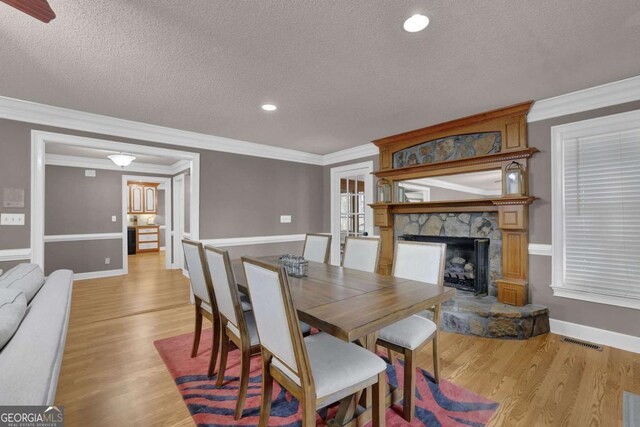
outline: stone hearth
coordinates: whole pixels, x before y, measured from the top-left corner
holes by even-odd
[[[469,335],[507,339],[525,339],[550,332],[548,307],[532,304],[521,307],[517,307],[499,303],[495,297],[491,296],[477,297],[470,293],[458,291],[455,299],[442,304],[441,309],[441,330]]]

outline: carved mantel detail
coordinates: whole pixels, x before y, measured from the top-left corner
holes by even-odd
[[[502,233],[502,277],[497,281],[499,289],[499,299],[503,302],[519,305],[526,304],[528,271],[528,207],[536,198],[528,194],[528,159],[539,150],[527,147],[527,131],[526,116],[533,102],[520,104],[404,133],[373,141],[380,149],[380,170],[373,173],[379,178],[384,178],[392,183],[396,181],[497,169],[503,169],[514,160],[523,167],[525,195],[475,199],[410,203],[375,203],[371,205],[374,211],[374,224],[380,228],[382,243],[379,272],[388,275],[392,270],[394,251],[394,214],[484,212],[498,211],[498,225]],[[499,152],[445,161],[413,165],[394,168],[394,153],[427,142],[449,137],[453,138],[482,132],[500,132],[501,143]]]

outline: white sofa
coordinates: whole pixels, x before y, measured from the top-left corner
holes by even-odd
[[[73,272],[69,270],[58,270],[49,275],[28,304],[26,313],[16,332],[0,351],[0,405],[53,405],[57,386],[67,332],[73,281]],[[12,286],[19,287],[21,278],[12,282]],[[38,269],[41,278],[43,278],[42,271]],[[3,275],[0,279],[0,286],[3,286],[2,281]]]

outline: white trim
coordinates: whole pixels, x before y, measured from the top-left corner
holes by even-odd
[[[31,248],[21,248],[19,249],[10,249],[0,250],[0,262],[14,261],[23,260],[31,260]]]
[[[287,242],[304,241],[305,239],[305,234],[294,234],[292,235],[278,235],[266,236],[244,237],[229,238],[209,239],[202,240],[203,243],[214,246],[221,247],[243,246],[250,245],[267,244]]]
[[[93,233],[77,234],[55,235],[44,235],[44,243],[58,242],[77,241],[104,240],[123,239],[125,235],[121,232],[116,232],[114,233]]]
[[[627,112],[571,123],[551,127],[551,177],[552,195],[551,199],[552,211],[552,279],[551,286],[554,296],[575,299],[604,304],[640,309],[640,300],[628,297],[622,297],[594,292],[574,289],[564,286],[564,270],[565,266],[564,257],[565,250],[564,243],[564,170],[565,166],[563,145],[565,140],[624,131],[637,128],[640,121],[640,110]]]
[[[542,244],[530,243],[528,246],[528,251],[529,255],[552,256],[552,245],[546,244]]]
[[[187,164],[191,167],[191,207],[190,212],[191,232],[196,240],[199,235],[199,222],[200,154],[186,151],[118,142],[36,130],[31,130],[31,236],[32,262],[37,264],[44,269],[44,204],[46,144],[51,143],[98,148],[112,150],[131,152],[138,152],[180,160],[171,165],[172,170],[181,169]],[[126,229],[127,225],[125,208],[127,204],[126,198],[123,194],[123,219],[122,223],[123,259],[123,269],[126,273],[128,267]],[[0,113],[2,110],[2,97],[0,97]],[[136,175],[133,179],[140,179]]]
[[[640,100],[640,76],[635,76],[630,78],[609,83],[538,101],[535,102],[527,117],[527,122],[534,122],[567,115],[625,103]]]
[[[559,335],[563,335],[582,340],[589,341],[599,344],[608,346],[636,353],[640,353],[640,337],[632,336],[579,324],[564,321],[555,319],[549,319],[551,332]]]
[[[162,246],[158,249],[161,251],[166,251],[166,246]],[[167,259],[168,261],[168,256]]]
[[[176,173],[176,169],[182,165],[183,160],[178,161],[173,165],[162,165],[134,162],[124,169],[116,165],[111,161],[107,159],[102,159],[54,154],[50,153],[46,153],[45,158],[45,164],[50,165],[81,168],[86,169],[92,169],[120,171],[169,175]]]
[[[190,234],[184,232],[185,220],[184,216],[185,184],[184,174],[180,174],[172,178],[172,185],[173,195],[172,199],[173,219],[173,230],[172,235],[174,236],[173,241],[173,268],[185,270],[184,267],[184,257],[182,243],[182,238],[191,238]]]
[[[323,165],[323,156],[306,152],[216,136],[148,124],[74,110],[5,97],[0,97],[0,118],[101,134],[186,147],[224,152],[318,165]]]
[[[330,168],[330,200],[331,230],[332,239],[331,246],[331,263],[334,265],[340,265],[340,235],[339,222],[337,219],[336,210],[340,205],[339,177],[344,174],[355,173],[364,175],[365,183],[365,220],[366,232],[371,236],[374,230],[373,221],[373,210],[369,205],[375,202],[374,197],[373,160],[363,162]]]
[[[553,295],[557,297],[567,298],[585,301],[622,307],[636,309],[640,309],[640,299],[633,298],[629,296],[624,296],[624,297],[595,292],[569,288],[561,285],[553,285],[552,283]]]
[[[378,147],[371,143],[366,144],[350,148],[327,154],[322,157],[322,163],[324,166],[354,160],[372,156],[379,156],[379,151]]]
[[[127,271],[124,269],[116,269],[114,270],[109,270],[92,272],[78,273],[74,273],[74,280],[76,281],[92,279],[126,275]]]

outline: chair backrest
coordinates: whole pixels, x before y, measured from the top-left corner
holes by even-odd
[[[393,269],[393,276],[432,284],[443,285],[446,253],[446,244],[442,243],[397,241]]]
[[[239,293],[231,265],[228,251],[207,245],[204,248],[206,260],[211,279],[214,294],[219,312],[230,322],[240,330],[240,319],[244,320]]]
[[[297,314],[292,301],[285,269],[248,257],[243,257],[242,261],[254,313],[259,338],[262,347],[284,364],[290,371],[300,379],[300,384],[313,382],[309,368],[308,358],[304,344]]]
[[[203,245],[199,242],[188,239],[183,239],[182,242],[184,254],[191,285],[192,291],[195,296],[213,307],[212,301],[213,295],[210,279],[205,261]]]
[[[306,234],[303,252],[303,257],[308,260],[323,263],[327,263],[329,259],[331,235],[313,234]]]
[[[378,262],[380,250],[380,238],[351,237],[347,237],[345,241],[344,256],[343,254],[342,266],[348,268],[360,270],[368,272],[376,272],[378,266]]]

